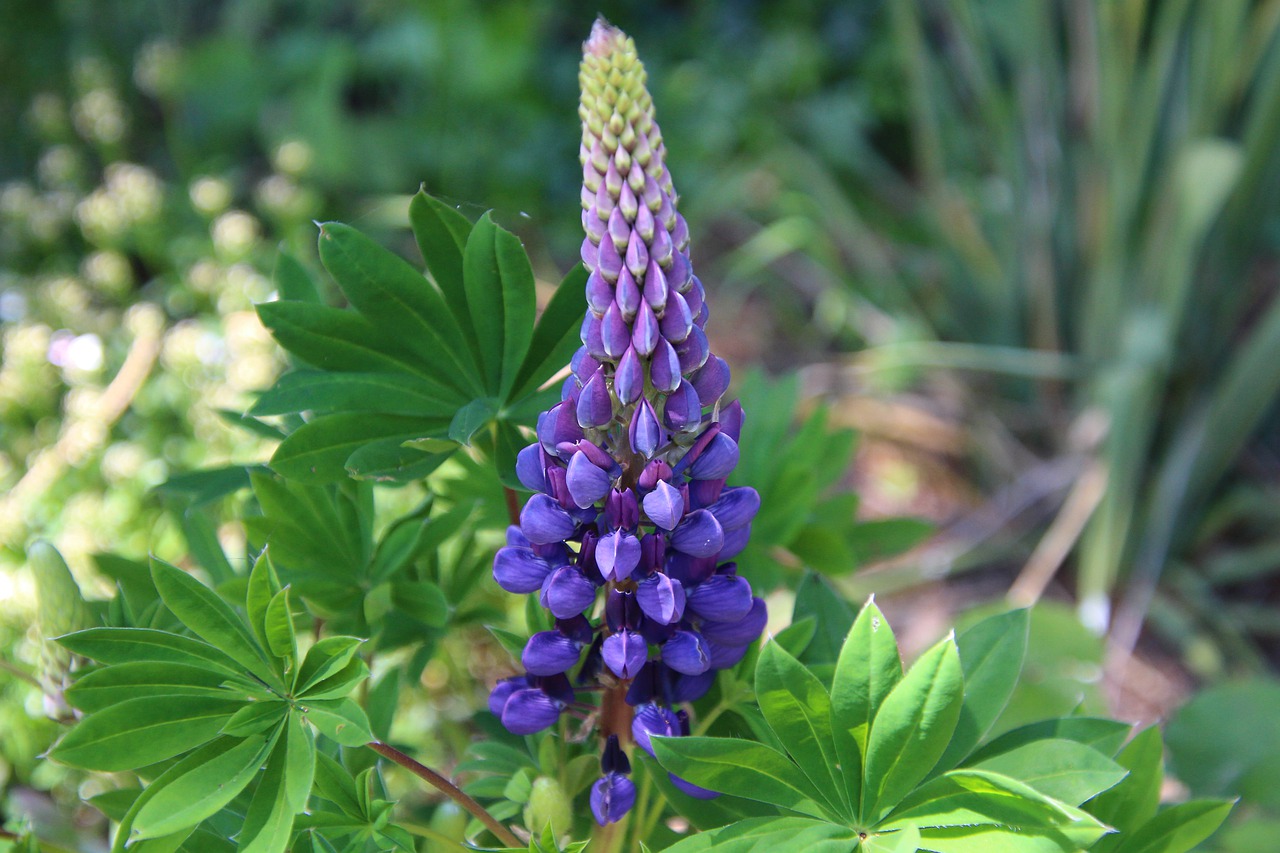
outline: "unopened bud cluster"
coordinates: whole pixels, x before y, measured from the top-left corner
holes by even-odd
[[[688,714],[676,706],[699,698],[712,686],[715,670],[736,665],[765,626],[765,605],[729,561],[745,548],[760,498],[752,487],[725,487],[737,460],[743,413],[737,402],[720,406],[730,380],[727,364],[709,352],[703,287],[689,263],[687,226],[679,211],[643,70],[631,39],[601,19],[585,44],[581,71],[584,261],[589,270],[582,340],[559,403],[538,417],[537,440],[517,456],[520,483],[534,491],[494,562],[494,578],[507,592],[536,594],[555,619],[555,629],[533,634],[522,654],[527,675],[500,682],[490,696],[490,708],[514,734],[530,734],[549,727],[577,701],[576,688],[626,689],[626,702],[635,707],[630,735],[639,746],[652,754],[650,735],[688,735]],[[600,824],[620,820],[635,800],[629,761],[611,732],[590,802]],[[697,796],[715,795],[673,777],[677,785]]]

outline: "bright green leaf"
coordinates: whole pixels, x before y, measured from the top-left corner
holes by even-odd
[[[304,693],[312,686],[346,667],[364,641],[353,637],[335,636],[321,639],[310,647],[297,674],[298,694]]]
[[[296,660],[297,656],[296,638],[289,598],[289,588],[286,587],[274,595],[266,609],[264,628],[268,647],[271,653],[278,658]]]
[[[1151,726],[1134,737],[1117,758],[1118,765],[1128,771],[1128,776],[1116,786],[1100,794],[1085,805],[1086,811],[1121,831],[1119,835],[1103,839],[1098,846],[1098,853],[1112,853],[1122,845],[1129,834],[1143,825],[1155,815],[1159,806],[1164,774],[1164,747],[1159,726]]]
[[[465,400],[456,390],[420,375],[412,375],[401,372],[350,372],[294,371],[282,375],[271,389],[263,393],[249,411],[251,415],[261,416],[311,412],[318,415],[357,411],[427,418],[449,418]]]
[[[837,768],[838,763],[831,731],[829,695],[819,680],[775,642],[768,642],[761,648],[755,671],[755,691],[758,704],[768,724],[792,758],[835,812],[851,817]]]
[[[1126,770],[1097,750],[1074,741],[1062,739],[1046,739],[1026,744],[973,765],[974,769],[998,773],[1018,780],[1055,799],[1071,805],[1078,805],[1099,793],[1113,787],[1125,777]],[[1090,809],[1091,813],[1105,821],[1104,816]]]
[[[544,310],[535,327],[524,361],[515,379],[513,393],[507,396],[512,400],[523,399],[538,389],[568,362],[580,343],[578,332],[583,316],[583,295],[588,273],[582,264],[577,264],[564,278]]]
[[[953,637],[947,637],[921,656],[888,695],[875,713],[868,738],[863,778],[862,815],[873,821],[884,811],[894,805],[923,779],[946,748],[959,716],[964,686],[958,652]]]
[[[288,711],[288,704],[282,700],[265,700],[247,704],[228,719],[221,730],[223,734],[240,737],[247,737],[267,730],[277,725]]]
[[[339,483],[347,479],[347,462],[354,453],[378,439],[394,439],[396,445],[419,438],[436,427],[430,421],[389,415],[371,418],[365,413],[352,412],[320,416],[296,429],[277,447],[270,461],[270,467],[285,478],[308,484]]]
[[[479,359],[479,351],[471,321],[464,281],[463,251],[473,227],[472,223],[458,211],[421,190],[410,202],[409,215],[410,224],[420,251],[435,283],[440,289],[451,312],[468,343],[475,358]]]
[[[243,826],[237,837],[240,853],[284,853],[292,832],[293,822],[296,812],[289,801],[286,787],[287,759],[287,738],[281,738],[277,742],[267,763],[265,772],[257,784],[244,819]]]
[[[1172,806],[1156,814],[1153,818],[1124,837],[1117,849],[1117,853],[1186,853],[1208,838],[1218,829],[1234,807],[1234,801],[1196,800]]]
[[[143,661],[182,664],[232,675],[240,675],[244,669],[221,651],[208,644],[195,639],[163,631],[141,628],[92,628],[58,638],[59,643],[74,653],[108,664],[120,664]]]
[[[654,736],[652,741],[657,759],[663,767],[688,781],[707,789],[768,803],[818,817],[828,817],[827,809],[822,806],[823,798],[796,765],[782,753],[764,744],[729,738],[691,737],[663,738]]]
[[[530,344],[535,307],[535,282],[528,258],[518,238],[495,224],[490,213],[486,213],[474,226],[464,248],[463,263],[467,302],[472,324],[475,330],[488,391],[500,399],[506,399]]]
[[[285,727],[286,749],[285,790],[288,803],[295,813],[305,809],[311,790],[315,770],[316,754],[314,735],[298,713],[291,712]]]
[[[245,699],[223,685],[228,678],[223,672],[181,664],[138,661],[110,666],[85,673],[66,691],[66,699],[74,708],[91,713],[130,699],[171,695],[205,696],[221,699]]]
[[[361,707],[350,699],[308,701],[304,707],[305,718],[330,739],[345,746],[362,746],[374,740],[366,714]]]
[[[841,765],[848,799],[851,804],[860,804],[862,800],[862,785],[863,757],[866,753],[868,736],[872,721],[884,700],[902,677],[901,662],[892,629],[872,599],[866,604],[849,631],[837,661],[831,692],[831,726],[837,756]]]
[[[49,755],[61,763],[86,769],[110,772],[133,769],[158,762],[199,746],[216,736],[223,725],[243,703],[200,696],[162,696],[131,699],[87,716],[65,735]]]

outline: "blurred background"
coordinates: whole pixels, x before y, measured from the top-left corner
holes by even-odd
[[[576,81],[579,47],[598,11],[634,36],[646,65],[701,276],[713,296],[712,346],[733,364],[739,396],[774,415],[764,438],[785,446],[795,419],[818,412],[825,430],[857,438],[834,487],[851,498],[823,505],[858,524],[802,524],[770,546],[771,579],[784,590],[812,567],[854,602],[872,591],[917,649],[974,608],[1038,604],[1024,713],[1030,718],[1082,707],[1136,721],[1169,721],[1170,760],[1182,794],[1247,796],[1216,851],[1267,849],[1280,818],[1280,298],[1280,3],[1269,0],[905,0],[563,3],[357,0],[131,0],[8,0],[0,6],[0,638],[0,782],[7,813],[68,810],[77,791],[38,757],[56,731],[26,679],[56,619],[38,623],[36,581],[22,564],[31,537],[48,537],[61,549],[88,595],[109,591],[90,556],[103,551],[179,554],[200,534],[157,487],[194,468],[266,460],[273,439],[242,429],[240,414],[286,364],[251,308],[271,296],[275,253],[283,246],[314,267],[315,220],[342,219],[415,257],[404,225],[409,196],[421,185],[475,217],[488,208],[523,237],[548,286],[575,262],[579,242]]]

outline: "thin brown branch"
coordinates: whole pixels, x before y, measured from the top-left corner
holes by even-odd
[[[506,502],[509,520],[512,525],[519,525],[520,521],[520,510],[518,497],[515,491],[508,487],[504,487],[504,495]]]
[[[496,819],[475,800],[443,776],[400,751],[384,743],[374,741],[367,744],[369,748],[391,761],[405,768],[443,793],[479,820],[507,847],[524,847],[514,834]]]

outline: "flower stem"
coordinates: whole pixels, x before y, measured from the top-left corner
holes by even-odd
[[[405,768],[443,793],[479,820],[507,847],[519,847],[523,846],[515,835],[496,819],[475,800],[443,776],[400,751],[386,744],[377,741],[366,744],[369,748],[391,761]]]
[[[510,524],[519,525],[520,521],[520,514],[519,499],[517,494],[513,489],[504,486],[503,490]]]

